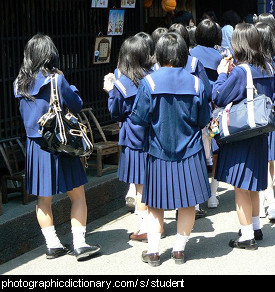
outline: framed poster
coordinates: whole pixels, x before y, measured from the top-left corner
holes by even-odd
[[[111,47],[112,41],[112,37],[104,36],[99,36],[101,37],[96,37],[95,44],[93,60],[93,64],[98,64],[109,63],[110,61]]]
[[[121,8],[135,8],[135,6],[136,0],[121,0]]]
[[[125,10],[114,9],[109,11],[109,17],[108,26],[107,35],[122,35],[123,33],[124,22],[124,18]]]
[[[91,5],[92,8],[107,8],[108,6],[108,0],[92,0]]]

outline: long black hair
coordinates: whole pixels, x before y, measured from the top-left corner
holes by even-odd
[[[261,35],[257,29],[253,24],[247,23],[240,23],[236,25],[236,26],[233,32],[231,42],[234,55],[238,63],[245,63],[250,64],[265,70],[269,73],[269,69],[267,68],[265,56],[264,55],[262,49]]]
[[[131,36],[125,40],[122,44],[119,52],[118,63],[117,67],[123,75],[127,77],[132,80],[135,85],[138,86],[140,81],[149,71],[153,65],[152,60],[150,53],[150,48],[148,44],[142,37],[138,36]]]
[[[53,73],[59,62],[59,56],[58,51],[52,40],[49,36],[39,33],[31,38],[26,45],[24,51],[24,59],[15,82],[16,88],[18,93],[25,97],[33,100],[35,98],[29,94],[29,92],[33,85],[38,72],[41,71],[44,76]]]

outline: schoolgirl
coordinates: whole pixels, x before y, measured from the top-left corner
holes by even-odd
[[[32,37],[25,46],[23,62],[16,80],[14,84],[15,97],[18,98],[20,106],[20,112],[23,119],[27,137],[26,146],[26,170],[25,174],[26,184],[26,189],[28,193],[37,196],[37,218],[47,245],[46,256],[49,260],[71,252],[68,248],[62,245],[56,233],[53,221],[53,215],[51,205],[52,196],[61,193],[67,193],[71,201],[71,221],[73,238],[74,254],[78,260],[88,257],[98,252],[101,248],[97,245],[90,246],[85,241],[87,213],[87,209],[85,197],[84,184],[88,181],[81,162],[79,158],[59,155],[54,155],[41,149],[41,136],[38,121],[42,115],[48,111],[51,91],[50,78],[51,74],[58,73],[58,88],[61,101],[61,107],[65,106],[75,114],[81,110],[82,106],[82,101],[75,86],[70,86],[66,80],[62,72],[56,69],[58,65],[59,59],[58,51],[50,37],[42,34],[37,34]]]
[[[117,68],[120,73],[119,78],[116,80],[113,73],[109,73],[104,78],[104,90],[108,92],[109,96],[108,101],[108,107],[112,119],[121,123],[121,128],[119,134],[119,143],[122,147],[118,170],[118,179],[127,183],[135,184],[137,195],[137,210],[139,218],[140,226],[139,230],[130,234],[130,240],[147,241],[147,223],[146,221],[148,212],[146,205],[141,203],[141,199],[143,186],[144,171],[147,147],[144,143],[147,132],[143,126],[133,124],[129,117],[137,93],[139,82],[150,70],[152,66],[152,62],[150,54],[150,48],[143,38],[139,36],[132,36],[124,41],[120,49]],[[112,81],[109,83],[110,77]]]
[[[207,75],[212,89],[213,84],[216,80],[218,76],[217,72],[217,68],[220,62],[223,57],[219,50],[215,49],[216,46],[221,47],[222,35],[221,29],[219,25],[213,21],[209,19],[204,19],[199,23],[195,32],[195,39],[197,44],[194,48],[190,49],[190,55],[198,58],[203,65],[205,69]],[[207,153],[211,151],[212,152],[212,167],[211,190],[211,197],[208,203],[208,208],[214,208],[218,206],[219,202],[216,196],[217,191],[218,187],[218,181],[214,178],[215,168],[218,152],[218,146],[214,139],[211,140],[209,135],[206,129],[204,129],[204,134],[203,139],[205,147]]]
[[[266,217],[265,204],[266,200],[268,207],[267,211],[268,217],[271,220],[275,219],[275,202],[273,185],[274,173],[275,148],[275,132],[270,132],[268,135],[268,151],[269,149],[268,156],[268,187],[265,191],[260,191],[260,217]],[[261,22],[257,22],[255,25],[261,36],[262,42],[262,47],[267,61],[272,70],[274,70],[275,66],[274,58],[275,54],[275,41],[271,26],[267,23]],[[273,93],[273,102],[275,97]]]
[[[195,57],[188,54],[188,57],[186,65],[184,68],[187,72],[194,75],[201,79],[204,85],[205,89],[206,95],[210,103],[211,99],[212,89],[207,75],[205,69],[200,61]],[[188,50],[190,47],[190,43],[189,34],[187,29],[183,24],[179,23],[174,23],[169,27],[168,32],[173,32],[177,33],[182,36],[186,43]],[[211,157],[211,153],[209,145],[209,139],[205,132],[205,128],[202,131],[202,136],[207,163],[209,161]],[[207,212],[201,208],[200,207],[199,205],[196,205],[196,219],[206,216]]]
[[[163,227],[164,210],[178,208],[177,236],[172,253],[172,257],[178,265],[184,263],[184,249],[194,224],[195,216],[195,205],[205,202],[211,196],[201,135],[201,129],[209,122],[210,114],[208,103],[203,84],[200,79],[190,74],[184,69],[188,56],[188,49],[184,40],[179,34],[169,33],[162,36],[156,44],[155,53],[157,60],[161,67],[141,80],[138,90],[132,113],[130,117],[133,123],[147,127],[149,131],[149,135],[144,142],[149,144],[145,173],[142,201],[148,206],[149,213],[148,220],[148,250],[142,252],[142,261],[146,262],[153,266],[160,266],[159,244]]]
[[[231,247],[254,250],[258,248],[255,239],[262,239],[263,235],[260,227],[259,212],[259,191],[267,189],[268,159],[268,135],[261,135],[252,138],[237,142],[220,145],[218,158],[215,176],[218,181],[222,181],[233,185],[235,190],[235,199],[237,208],[237,212],[241,228],[240,232],[241,236],[238,240],[232,240],[228,243]],[[243,63],[248,64],[251,70],[254,84],[259,94],[264,94],[272,97],[274,89],[274,77],[266,62],[261,46],[261,38],[259,32],[253,24],[242,23],[236,25],[235,29],[232,35],[232,47],[235,57],[239,64]],[[237,103],[246,97],[247,75],[245,69],[240,66],[235,66],[230,73],[229,69],[230,61],[223,59],[218,67],[218,72],[219,76],[213,87],[213,102],[218,106],[223,107],[232,102]]]

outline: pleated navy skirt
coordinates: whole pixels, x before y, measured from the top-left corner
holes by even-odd
[[[275,159],[275,133],[274,131],[269,133],[268,134],[268,161],[274,161]]]
[[[203,203],[209,199],[211,194],[206,164],[204,149],[192,156],[180,161],[166,161],[152,156],[148,154],[145,172],[145,176],[143,190],[142,202],[149,206],[149,207],[168,210],[192,206]]]
[[[82,185],[87,183],[87,178],[82,164],[79,157],[71,157],[59,155],[53,155],[41,149],[39,145],[40,138],[27,138],[26,145],[26,172],[25,176],[26,184],[26,189],[29,194],[40,196],[47,197],[60,193],[64,193]]]
[[[140,150],[135,150],[128,147],[122,146],[122,147],[119,164],[118,167],[118,173],[117,175],[120,181],[123,181],[127,183],[142,184],[143,184],[144,178],[144,172],[147,153]]]
[[[225,182],[234,186],[245,190],[258,191],[263,190],[267,188],[268,164],[268,135],[261,135],[248,139],[228,144],[220,145],[218,159],[216,169],[215,178],[219,181]]]

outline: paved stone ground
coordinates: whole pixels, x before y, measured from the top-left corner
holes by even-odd
[[[237,215],[235,209],[234,194],[233,187],[220,182],[219,191],[219,197],[220,205],[214,209],[208,209],[205,204],[200,206],[207,211],[207,216],[195,221],[195,226],[186,247],[186,263],[182,265],[177,265],[169,258],[175,238],[176,230],[175,211],[165,211],[165,229],[166,237],[161,240],[161,265],[157,267],[152,267],[140,261],[141,252],[147,248],[147,243],[133,242],[128,240],[129,233],[136,230],[138,225],[138,218],[125,207],[94,221],[87,226],[87,243],[99,243],[102,247],[101,254],[84,262],[77,262],[74,256],[67,255],[50,261],[45,258],[45,245],[24,254],[0,266],[0,274],[5,275],[172,275],[275,275],[275,230],[274,225],[266,218],[261,219],[264,240],[258,241],[259,249],[254,251],[233,249],[228,246],[229,239],[236,239],[239,226]],[[62,237],[63,242],[71,241],[71,234]]]

